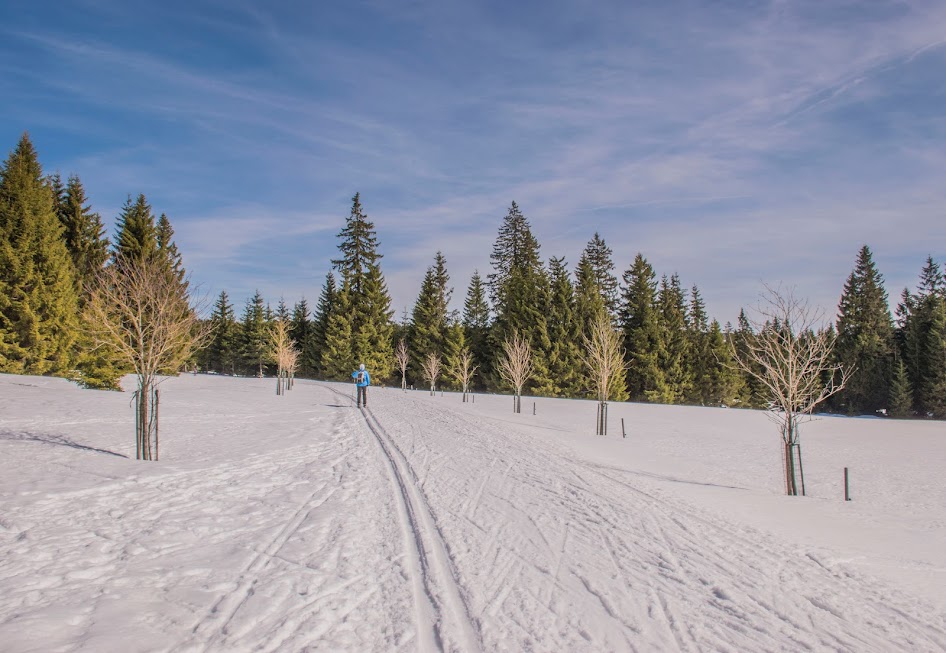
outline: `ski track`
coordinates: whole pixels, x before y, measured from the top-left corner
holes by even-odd
[[[390,475],[391,484],[394,489],[403,536],[410,560],[407,565],[410,572],[415,604],[414,616],[419,637],[417,644],[417,651],[481,651],[482,645],[477,627],[470,615],[463,593],[457,582],[448,550],[421,486],[421,481],[405,455],[393,441],[372,411],[366,406],[361,409],[365,425],[376,441]],[[441,458],[442,454],[431,454],[430,450],[425,450],[418,466],[426,478],[432,469],[431,460]],[[338,394],[343,394],[330,386],[326,386]]]
[[[423,399],[399,391],[396,400],[391,393],[375,393],[374,409],[384,416],[386,435],[399,449],[423,461],[429,450],[453,451],[452,463],[416,479],[426,490],[431,513],[436,515],[459,584],[466,589],[470,613],[478,615],[484,650],[854,651],[946,651],[946,623],[928,607],[842,565],[823,566],[807,553],[790,548],[763,533],[744,529],[663,493],[637,475],[574,459],[541,437],[541,425],[529,425],[524,414],[520,428],[496,427],[476,414],[475,406]],[[509,467],[501,479],[490,473],[498,459]],[[588,606],[598,606],[592,620]]]
[[[391,498],[384,493],[387,477],[351,409],[325,409],[330,422],[312,425],[320,435],[303,445],[255,455],[210,467],[104,483],[91,488],[51,495],[4,514],[19,532],[12,537],[0,533],[0,651],[98,651],[98,639],[114,638],[116,630],[127,630],[128,651],[312,650],[414,651],[413,626],[402,618],[410,598],[401,581],[403,571]],[[154,607],[143,614],[128,615],[121,606],[128,596]],[[44,639],[44,622],[65,621],[67,627],[58,639]],[[333,395],[307,383],[294,391],[324,399]],[[60,533],[69,524],[66,541],[50,540],[46,532]],[[72,596],[89,597],[93,585],[95,600],[81,603]]]

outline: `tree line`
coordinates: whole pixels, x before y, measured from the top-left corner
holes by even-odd
[[[505,346],[517,340],[527,344],[531,357],[525,392],[554,397],[601,396],[601,381],[588,372],[583,344],[596,338],[596,327],[606,322],[617,336],[624,356],[622,373],[609,376],[607,394],[610,399],[666,403],[765,407],[769,398],[757,378],[737,364],[738,353],[750,350],[762,331],[779,324],[752,324],[742,310],[735,326],[709,318],[698,286],[684,287],[678,275],[659,275],[640,252],[618,277],[610,248],[596,232],[572,269],[562,257],[543,258],[529,222],[514,201],[502,221],[490,256],[491,270],[483,277],[477,270],[469,281],[461,310],[450,309],[453,293],[446,258],[438,251],[426,271],[412,311],[395,320],[384,276],[376,231],[356,194],[339,239],[339,251],[313,308],[303,297],[291,309],[281,298],[274,310],[259,291],[246,302],[239,317],[225,290],[219,294],[209,321],[213,333],[208,345],[190,361],[206,370],[224,374],[266,375],[284,367],[272,354],[274,325],[294,343],[294,372],[301,377],[347,380],[353,367],[363,361],[379,381],[401,377],[408,384],[430,383],[431,369],[443,370],[440,387],[497,391],[511,387],[503,372]],[[154,214],[144,195],[130,196],[121,211],[113,240],[106,237],[101,217],[92,211],[78,176],[44,175],[28,134],[24,136],[0,168],[0,372],[64,375],[90,387],[113,387],[129,367],[93,341],[81,324],[91,282],[122,259],[158,259],[186,293],[185,273],[168,217]],[[834,344],[831,356],[851,371],[845,389],[828,399],[827,409],[852,414],[946,417],[946,282],[937,262],[928,257],[915,290],[904,289],[894,313],[868,246],[863,246],[842,292],[836,322],[825,327]]]
[[[684,289],[677,274],[659,276],[641,253],[618,279],[611,249],[597,232],[586,245],[573,271],[560,256],[544,261],[528,220],[513,201],[502,222],[491,255],[492,270],[484,277],[475,270],[467,287],[462,310],[450,309],[454,291],[444,255],[438,251],[427,269],[411,312],[395,322],[381,272],[376,231],[356,195],[345,227],[339,234],[341,256],[327,275],[314,310],[303,297],[291,310],[281,298],[274,312],[257,291],[237,318],[226,292],[219,294],[213,315],[215,339],[200,361],[205,368],[223,373],[266,374],[266,332],[271,321],[285,321],[300,350],[299,376],[345,381],[358,362],[367,362],[378,379],[388,380],[395,371],[407,385],[426,386],[439,374],[441,388],[505,391],[512,386],[503,376],[500,364],[508,359],[504,348],[516,335],[528,343],[531,354],[527,392],[550,397],[600,397],[600,382],[587,370],[582,344],[595,336],[595,325],[604,317],[618,334],[624,354],[624,373],[615,375],[608,392],[609,399],[684,404],[766,407],[771,399],[759,379],[737,363],[737,357],[757,342],[762,331],[779,324],[752,324],[743,309],[735,326],[709,318],[698,286]],[[899,418],[917,414],[946,418],[946,292],[942,274],[932,257],[926,261],[917,291],[905,290],[894,322],[881,276],[865,245],[842,292],[837,323],[825,326],[834,362],[851,371],[847,387],[827,400],[826,409],[856,415],[884,411]],[[475,368],[472,383],[464,374]]]

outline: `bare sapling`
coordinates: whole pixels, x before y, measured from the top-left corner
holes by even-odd
[[[441,360],[438,354],[432,352],[427,355],[422,364],[422,370],[424,375],[424,379],[428,381],[430,385],[431,396],[435,395],[436,382],[441,370]]]
[[[591,324],[587,335],[583,335],[583,345],[582,360],[592,380],[598,401],[596,435],[607,435],[607,409],[611,391],[615,384],[623,382],[623,376],[627,367],[624,350],[621,345],[621,336],[614,328],[608,316],[603,311]]]
[[[448,361],[448,374],[462,387],[462,401],[467,403],[468,399],[469,387],[473,376],[478,366],[474,365],[471,350],[467,347],[463,347],[457,354]]]
[[[101,271],[90,287],[88,300],[83,313],[83,326],[89,333],[94,348],[107,347],[117,354],[134,372],[137,378],[136,405],[136,457],[141,460],[158,460],[158,418],[157,387],[159,375],[178,374],[196,351],[208,344],[212,331],[211,324],[198,319],[199,306],[192,307],[187,283],[179,281],[163,261],[149,260],[123,260]]]
[[[277,380],[276,395],[283,395],[288,388],[290,377],[296,364],[298,356],[294,341],[289,337],[289,324],[283,320],[278,320],[270,326],[268,331],[269,339],[267,353],[267,358],[277,365]]]
[[[512,336],[507,338],[503,343],[503,354],[498,361],[498,370],[502,379],[511,385],[514,391],[514,413],[521,413],[521,396],[523,388],[533,374],[531,349],[528,341],[520,336],[518,332],[513,332]]]
[[[405,338],[401,338],[398,343],[395,350],[395,357],[402,374],[402,391],[406,391],[407,387],[406,380],[406,373],[409,361],[409,354]]]
[[[844,388],[853,370],[831,360],[836,337],[833,331],[824,328],[822,311],[811,308],[807,301],[795,297],[792,291],[766,286],[755,319],[749,320],[753,332],[739,351],[733,345],[733,353],[739,367],[761,383],[769,397],[769,417],[779,426],[782,442],[786,493],[791,496],[804,495],[804,478],[799,438],[799,424],[812,419],[813,410],[828,398]]]

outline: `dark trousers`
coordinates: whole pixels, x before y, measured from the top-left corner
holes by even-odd
[[[366,394],[367,386],[356,386],[357,390],[357,402],[358,407],[367,405],[367,396]]]

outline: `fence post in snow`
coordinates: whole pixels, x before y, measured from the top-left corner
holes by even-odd
[[[622,433],[622,437],[625,438],[626,438],[626,434],[625,427],[624,418],[621,418]]]
[[[533,415],[536,415],[536,404],[534,401],[533,406]]]
[[[851,501],[849,490],[849,472],[847,466],[844,469],[844,501]]]

